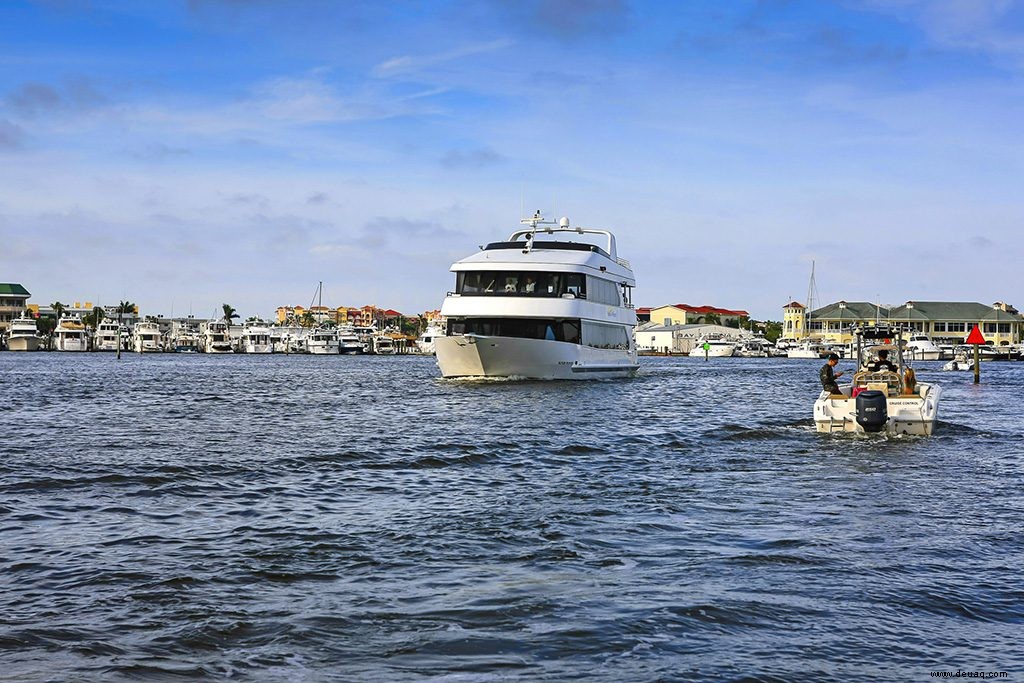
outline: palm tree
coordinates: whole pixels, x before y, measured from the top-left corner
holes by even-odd
[[[53,333],[57,325],[57,319],[47,316],[41,316],[36,319],[36,325],[38,332],[44,336],[46,350],[51,350]]]
[[[122,316],[132,313],[136,310],[136,305],[128,301],[121,301],[116,309],[118,316],[118,329],[117,352],[117,358],[119,359],[121,355],[121,330]]]
[[[55,311],[57,322],[62,318],[63,314],[66,310],[66,306],[58,301],[51,304],[51,308]]]
[[[224,319],[226,323],[230,326],[233,319],[240,317],[235,308],[226,303],[222,304],[223,314]]]
[[[105,311],[100,307],[93,307],[92,312],[83,316],[83,322],[87,327],[91,327],[93,333],[89,340],[89,346],[90,350],[94,350],[94,341],[99,325],[105,317]]]
[[[310,328],[316,326],[317,321],[315,316],[312,312],[307,310],[302,315],[300,319],[300,325],[304,327]]]

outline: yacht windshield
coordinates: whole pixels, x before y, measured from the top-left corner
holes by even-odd
[[[528,271],[464,271],[457,273],[456,293],[461,295],[478,296],[514,296],[559,297],[569,294],[577,298],[586,298],[586,276],[581,273],[551,273]]]

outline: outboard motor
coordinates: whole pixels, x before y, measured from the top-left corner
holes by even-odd
[[[884,392],[876,390],[867,390],[859,393],[856,398],[856,421],[867,432],[880,432],[884,430],[888,419],[887,410],[887,397]]]

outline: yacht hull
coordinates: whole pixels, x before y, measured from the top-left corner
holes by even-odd
[[[593,379],[631,377],[635,375],[639,367],[634,353],[620,350],[596,349],[566,342],[506,337],[490,337],[471,335],[455,335],[435,339],[436,360],[444,378],[468,377],[511,377],[529,379]]]
[[[922,350],[910,348],[905,350],[904,351],[904,357],[912,360],[931,361],[940,360],[941,354],[941,350]]]
[[[339,346],[335,343],[333,344],[327,344],[323,345],[319,344],[307,344],[307,352],[312,355],[339,355]]]
[[[245,343],[245,353],[250,354],[271,354],[275,351],[271,344],[263,344]]]
[[[932,434],[938,419],[938,409],[941,390],[940,386],[921,383],[919,394],[891,396],[887,397],[887,413],[888,417],[884,430],[886,434],[928,436]],[[834,398],[828,393],[823,391],[814,405],[815,430],[820,433],[867,433],[857,421],[856,398]]]
[[[706,353],[707,357],[731,357],[734,355],[734,351],[733,347],[713,347],[706,352],[701,348],[698,347],[691,350],[688,355],[691,357],[695,357],[704,358]]]
[[[37,337],[21,336],[10,337],[8,341],[8,349],[11,351],[37,351],[39,348],[39,343],[40,341]]]

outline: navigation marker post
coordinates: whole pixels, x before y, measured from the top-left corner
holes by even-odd
[[[966,339],[967,344],[973,345],[974,349],[974,384],[980,384],[980,345],[984,345],[986,342],[977,324],[976,324]]]
[[[704,351],[705,355],[705,361],[708,361],[709,353],[711,346],[709,342],[705,341],[702,347]]]

